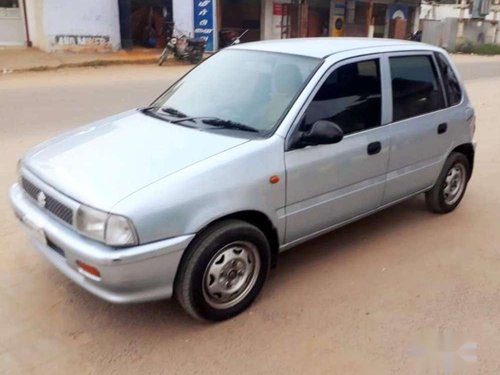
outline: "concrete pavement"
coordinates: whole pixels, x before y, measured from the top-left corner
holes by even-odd
[[[465,79],[472,79],[494,77],[500,77],[500,56],[490,56],[468,55],[456,54],[451,56],[452,58],[459,68],[461,76]]]
[[[175,303],[166,301],[126,306],[111,305],[92,296],[69,281],[43,259],[29,243],[12,213],[6,198],[6,189],[16,179],[15,162],[29,147],[57,134],[98,118],[149,102],[189,67],[182,66],[163,69],[152,66],[127,66],[6,75],[0,77],[0,154],[0,258],[0,374],[371,374],[494,374],[499,370],[500,327],[497,322],[500,311],[500,230],[500,154],[498,150],[500,139],[499,116],[500,74],[482,78],[471,74],[481,66],[474,65],[466,74],[468,92],[477,110],[477,137],[479,144],[474,174],[463,202],[454,213],[442,216],[428,213],[420,196],[303,245],[282,255],[277,270],[273,271],[260,297],[248,312],[221,324],[201,324],[188,318]]]
[[[122,50],[115,52],[89,53],[56,52],[52,53],[47,53],[35,48],[0,47],[0,74],[4,73],[31,71],[41,71],[73,67],[110,65],[133,64],[156,64],[162,51],[154,49],[139,48],[128,51]],[[164,64],[167,65],[179,64],[180,63],[171,58]]]

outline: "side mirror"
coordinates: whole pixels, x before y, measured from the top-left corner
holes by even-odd
[[[311,126],[310,130],[302,134],[299,142],[302,147],[314,145],[331,144],[340,142],[343,138],[344,134],[342,129],[336,124],[330,121],[322,120],[318,120]]]

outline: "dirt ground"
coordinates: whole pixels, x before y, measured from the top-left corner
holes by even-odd
[[[454,213],[442,216],[428,213],[421,196],[410,200],[282,254],[277,270],[273,271],[261,296],[248,311],[232,320],[218,324],[202,324],[187,317],[176,303],[168,301],[131,305],[114,305],[101,301],[70,282],[44,259],[30,244],[13,215],[7,200],[7,189],[16,179],[15,163],[27,148],[58,133],[89,121],[132,107],[146,104],[184,71],[185,67],[160,68],[145,66],[117,67],[6,75],[0,80],[0,374],[405,374],[494,374],[500,372],[500,150],[500,76],[497,65],[478,61],[458,61],[464,70],[468,92],[477,110],[477,139],[479,143],[474,174],[463,202]]]

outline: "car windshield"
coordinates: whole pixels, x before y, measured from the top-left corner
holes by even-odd
[[[207,129],[223,129],[257,131],[261,134],[266,134],[274,130],[283,115],[321,60],[313,58],[287,54],[235,49],[221,51],[194,69],[171,87],[147,109],[180,124],[192,125],[196,124]]]

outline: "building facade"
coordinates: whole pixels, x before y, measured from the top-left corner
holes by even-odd
[[[225,30],[248,31],[242,39],[243,42],[259,40],[302,37],[337,36],[356,36],[398,38],[405,38],[409,33],[418,30],[419,14],[419,0],[381,0],[368,0],[364,1],[354,0],[216,0],[194,1],[195,7],[191,1],[179,0],[174,0],[174,20],[178,27],[194,35],[202,37],[207,35],[217,40]],[[197,14],[204,11],[196,8],[196,4],[201,2],[212,8],[211,12],[215,17],[213,33],[195,24]]]
[[[0,45],[32,45],[46,51],[68,50],[73,51],[107,51],[136,46],[159,48],[165,46],[165,25],[174,23],[176,31],[207,39],[209,51],[214,51],[224,44],[224,36],[228,33],[238,34],[246,30],[242,42],[270,39],[328,36],[355,36],[403,38],[418,28],[419,0],[380,0],[161,0],[93,0],[79,1],[57,0],[0,0]]]
[[[46,51],[69,50],[78,51],[82,50],[105,51],[119,49],[121,45],[118,9],[118,3],[114,1],[91,0],[79,1],[55,0],[0,0],[0,45],[34,46]],[[10,7],[5,6],[10,2]]]
[[[449,50],[455,50],[456,47],[467,43],[474,44],[500,44],[500,28],[498,24],[500,9],[500,0],[463,1],[453,4],[423,3],[420,19],[420,24],[423,31],[422,36],[422,41],[442,47]]]

